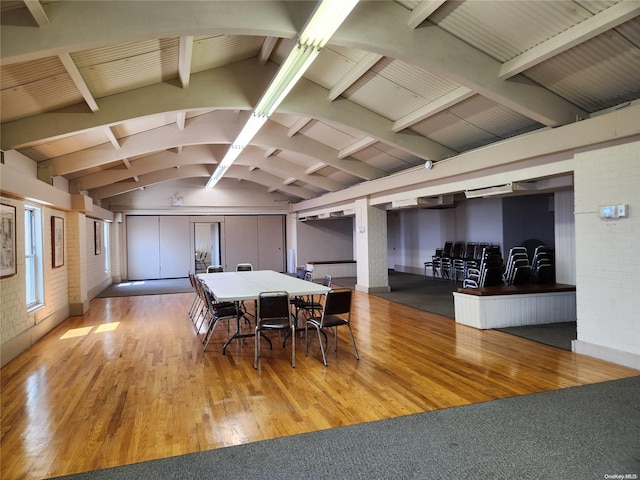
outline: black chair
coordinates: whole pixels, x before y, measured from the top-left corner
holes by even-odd
[[[360,360],[358,353],[350,322],[352,298],[352,289],[343,288],[329,291],[325,296],[324,305],[320,316],[308,318],[305,324],[305,355],[308,355],[308,326],[314,327],[317,332],[324,365],[327,366],[326,356],[321,334],[322,330],[326,328],[333,329],[335,340],[335,351],[337,351],[337,327],[344,326],[348,328],[356,359]]]
[[[216,325],[222,320],[238,320],[239,315],[241,315],[237,304],[233,302],[216,302],[210,291],[204,285],[203,289],[207,307],[207,315],[204,320],[207,324],[206,332],[203,339],[204,351],[206,350],[214,332]]]
[[[524,285],[529,283],[531,279],[531,269],[530,265],[526,264],[526,265],[516,267],[511,281],[511,285]]]
[[[219,265],[211,265],[207,267],[207,273],[215,273],[224,272],[224,270],[223,266]]]
[[[291,334],[292,342],[292,367],[295,367],[295,324],[290,313],[290,302],[288,293],[284,291],[272,291],[260,293],[257,304],[255,335],[255,347],[254,368],[258,369],[258,360],[260,356],[260,340],[262,331],[286,331]]]
[[[236,271],[240,272],[241,271],[252,271],[253,269],[252,264],[250,263],[241,263],[236,265]]]
[[[441,268],[442,249],[436,249],[431,261],[424,262],[424,274],[426,278],[428,268],[431,268],[432,272],[432,277],[435,281],[435,278],[439,277]]]

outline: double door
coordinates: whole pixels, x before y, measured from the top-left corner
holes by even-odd
[[[188,276],[191,265],[190,225],[188,216],[127,216],[127,276],[129,280],[179,278]]]

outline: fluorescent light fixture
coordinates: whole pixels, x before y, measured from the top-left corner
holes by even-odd
[[[267,120],[267,117],[258,117],[252,114],[234,142],[218,165],[214,173],[206,184],[205,188],[213,188],[224,174],[228,168],[238,157],[243,150],[264,124]]]
[[[343,22],[358,2],[358,0],[323,0],[317,7],[310,19],[303,29],[299,37],[300,43],[309,46],[319,49],[325,46],[331,37]]]
[[[322,0],[317,7],[300,34],[295,46],[281,65],[271,83],[258,102],[251,117],[207,183],[205,188],[212,188],[224,174],[229,166],[235,161],[242,151],[303,75],[335,32],[346,18],[358,2],[358,0]],[[261,124],[257,119],[263,120]]]
[[[254,114],[269,117],[295,85],[320,52],[314,48],[297,44],[290,53],[277,72],[276,76],[267,89],[256,106]]]
[[[274,79],[259,101],[255,109],[255,114],[259,116],[265,115],[270,116],[303,75],[328,41],[358,2],[358,0],[322,0],[300,34],[297,43],[280,67]]]

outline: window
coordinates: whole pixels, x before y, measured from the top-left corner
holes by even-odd
[[[25,258],[26,290],[26,302],[28,310],[32,310],[42,305],[43,292],[42,227],[41,212],[39,208],[29,206],[25,206]]]
[[[110,272],[110,251],[109,222],[103,222],[103,229],[104,261],[104,267],[105,273]]]

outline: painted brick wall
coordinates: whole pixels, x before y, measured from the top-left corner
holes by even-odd
[[[111,271],[105,271],[105,265],[106,245],[110,240],[104,236],[103,231],[104,222],[88,218],[86,220],[86,230],[88,237],[86,244],[87,289],[90,291],[111,278]],[[96,223],[102,237],[100,254],[96,254],[95,245],[94,228]]]
[[[46,318],[58,309],[65,307],[68,303],[68,274],[66,245],[68,228],[65,213],[47,208],[42,211],[44,221],[43,227],[44,287],[44,307],[35,313],[34,323],[36,323]],[[64,265],[56,268],[52,268],[52,237],[51,220],[52,216],[60,217],[64,219],[65,241],[65,246]]]
[[[576,257],[578,340],[601,346],[640,355],[640,256],[637,251],[640,244],[640,141],[588,152],[578,153],[575,157],[575,205]],[[599,206],[612,204],[628,204],[630,208],[628,218],[610,220],[600,219]]]
[[[65,213],[41,206],[43,245],[43,274],[44,278],[43,307],[31,314],[27,314],[26,303],[24,260],[24,203],[6,198],[1,198],[2,203],[16,206],[16,224],[17,274],[0,280],[0,344],[4,344],[66,306],[68,302],[68,278],[67,253],[65,247],[65,265],[54,270],[51,259],[51,217],[54,215],[65,219],[65,244],[68,244],[68,227]]]
[[[0,342],[3,344],[20,333],[30,328],[31,324],[26,312],[26,300],[24,266],[24,207],[23,203],[2,197],[0,201],[4,204],[16,207],[16,223],[17,273],[12,276],[4,278],[0,280],[0,296],[1,300],[0,311],[0,333],[1,337]]]

